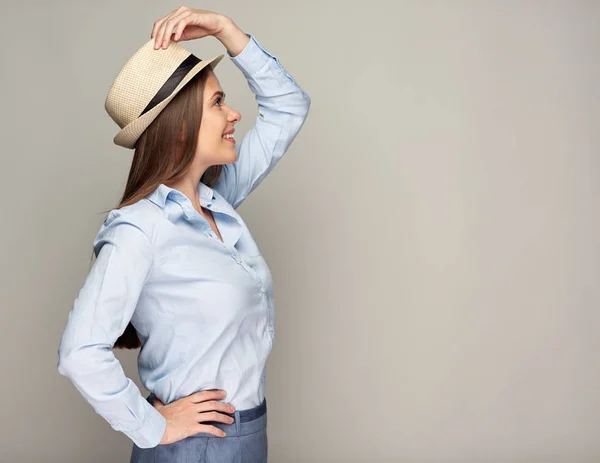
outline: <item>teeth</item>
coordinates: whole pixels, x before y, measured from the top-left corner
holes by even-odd
[[[222,136],[224,137],[222,138],[233,138],[235,137],[231,134],[227,134]]]

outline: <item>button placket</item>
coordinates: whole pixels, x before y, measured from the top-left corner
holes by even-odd
[[[261,293],[263,296],[263,300],[265,301],[266,309],[267,322],[268,326],[268,331],[270,335],[271,343],[274,339],[274,314],[271,307],[271,303],[269,301],[267,296],[266,289],[263,284],[261,288]]]
[[[253,277],[255,281],[260,287],[259,291],[262,298],[266,307],[266,312],[268,328],[270,335],[271,340],[273,340],[274,326],[273,327],[274,320],[273,313],[269,301],[266,287],[264,283],[257,274],[254,269],[248,266],[247,270]],[[235,260],[239,259],[239,255]]]

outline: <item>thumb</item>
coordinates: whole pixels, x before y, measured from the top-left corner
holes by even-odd
[[[153,400],[153,406],[158,409],[159,409],[165,406],[164,405],[157,397],[154,397]]]

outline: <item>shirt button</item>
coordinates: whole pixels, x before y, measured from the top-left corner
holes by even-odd
[[[269,330],[272,334],[274,331],[273,327],[269,326]]]
[[[266,291],[264,287],[265,286],[261,287],[261,293],[265,293]]]
[[[241,257],[237,256],[235,257],[236,261],[238,264],[242,262],[242,261]]]

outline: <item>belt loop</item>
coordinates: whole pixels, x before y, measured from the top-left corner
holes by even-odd
[[[235,418],[234,416],[235,423],[236,435],[238,436],[242,435],[241,434],[240,412],[236,409],[235,413],[234,411]]]

